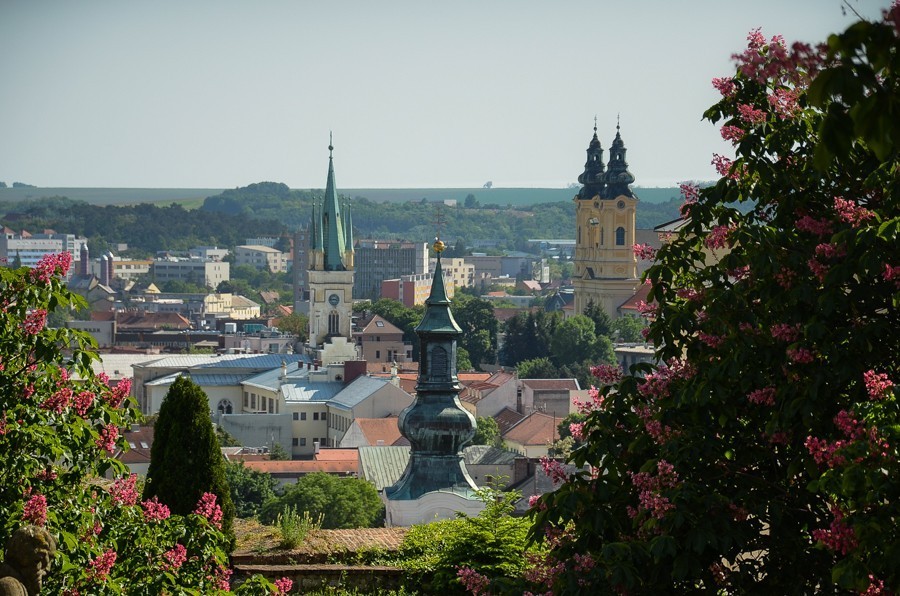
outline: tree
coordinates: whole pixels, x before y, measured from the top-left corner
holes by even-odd
[[[597,339],[594,330],[594,321],[583,315],[576,315],[565,319],[558,325],[552,337],[550,346],[552,360],[559,366],[563,366],[577,363],[595,358],[595,346]]]
[[[479,371],[482,363],[493,363],[496,359],[497,334],[499,323],[494,315],[493,306],[489,301],[472,297],[466,294],[457,294],[452,301],[451,310],[454,317],[463,332],[459,344],[468,351],[472,363]]]
[[[900,92],[900,5],[895,3],[882,22],[858,22],[819,49],[751,32],[734,76],[713,80],[723,98],[705,113],[735,145],[736,158],[715,157],[722,178],[709,189],[686,186],[685,225],[659,252],[647,275],[656,316],[648,331],[661,365],[638,365],[639,376],[622,377],[611,367],[594,368],[604,387],[590,403],[583,433],[587,444],[572,453],[573,464],[590,464],[591,471],[572,475],[534,508],[536,538],[546,529],[555,537],[548,567],[556,570],[553,593],[642,593],[703,591],[729,593],[895,592],[900,589],[900,531],[900,412],[896,385],[900,383],[900,251]]]
[[[613,327],[613,322],[602,307],[590,299],[583,314],[593,321],[595,327],[594,330],[597,337],[611,335]]]
[[[275,325],[282,333],[289,333],[298,337],[299,341],[306,341],[308,334],[308,316],[301,313],[294,313],[280,318],[276,320]]]
[[[501,436],[499,427],[495,419],[491,417],[483,417],[479,416],[476,421],[476,431],[472,441],[472,445],[487,445],[500,448],[504,447],[504,442]]]
[[[216,526],[216,506],[206,501],[203,510],[194,505],[184,516],[175,515],[155,500],[139,501],[135,475],[128,475],[126,466],[112,457],[113,452],[128,448],[121,430],[138,421],[140,413],[131,397],[129,378],[112,385],[105,376],[93,374],[91,363],[97,358],[91,338],[78,330],[46,328],[45,321],[53,309],[87,308],[86,302],[66,289],[63,282],[71,261],[69,252],[44,256],[34,269],[0,269],[0,350],[0,453],[4,454],[0,474],[0,543],[4,544],[15,531],[28,525],[47,530],[59,546],[43,580],[42,593],[122,594],[216,593],[227,585],[225,537]],[[177,562],[177,573],[163,573],[163,565]],[[113,482],[100,478],[107,473]]]
[[[235,507],[235,515],[240,518],[249,518],[257,515],[265,502],[275,497],[275,490],[278,482],[269,474],[247,468],[242,461],[238,462],[227,462],[225,468],[226,476],[231,492],[231,497]]]
[[[204,391],[186,376],[179,376],[169,389],[162,403],[154,429],[154,440],[151,450],[151,460],[144,489],[144,499],[156,497],[174,513],[184,515],[193,511],[201,497],[206,493],[214,493],[222,511],[223,531],[233,539],[231,528],[235,511],[225,473],[225,463],[211,422],[208,398]]]
[[[282,447],[280,443],[273,443],[269,451],[269,455],[268,459],[275,461],[283,461],[290,460],[291,456],[284,447]]]
[[[285,487],[283,495],[264,504],[260,516],[261,521],[271,524],[287,507],[294,507],[298,513],[303,511],[308,512],[313,519],[323,516],[322,529],[375,527],[383,521],[384,507],[374,486],[366,480],[355,478],[341,478],[322,472],[317,472],[301,477],[296,484]]]
[[[544,357],[520,362],[517,366],[517,374],[520,379],[531,379],[554,378],[558,378],[558,371],[557,367],[553,365],[549,358]]]
[[[643,342],[644,340],[642,333],[647,326],[642,318],[634,316],[626,315],[618,318],[612,323],[612,331],[619,341],[628,343]]]
[[[464,207],[467,209],[477,209],[479,206],[479,202],[474,194],[469,193],[466,197],[464,203]]]
[[[465,348],[459,347],[457,349],[457,371],[469,371],[473,369],[473,368],[468,352]]]

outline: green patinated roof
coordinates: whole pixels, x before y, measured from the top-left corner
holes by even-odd
[[[408,464],[410,456],[410,446],[369,446],[358,448],[359,458],[359,472],[362,477],[375,485],[376,489],[380,491],[395,484],[403,474]],[[512,465],[517,456],[515,452],[484,445],[477,445],[464,448],[463,453],[464,460],[467,465]]]
[[[423,319],[415,329],[416,333],[424,332],[452,334],[460,335],[462,331],[456,322],[450,309],[450,301],[447,297],[442,271],[440,255],[438,255],[429,298],[425,301],[426,307]]]
[[[346,269],[343,261],[346,237],[344,231],[344,223],[339,204],[334,177],[333,158],[330,154],[325,196],[321,215],[324,238],[325,261],[324,268],[329,271],[338,271]],[[333,150],[330,145],[329,150]]]

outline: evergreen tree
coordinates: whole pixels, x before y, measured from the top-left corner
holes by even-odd
[[[603,308],[590,299],[583,314],[589,318],[594,322],[596,336],[610,336],[613,329],[613,322]]]
[[[225,472],[225,464],[211,421],[207,396],[200,387],[186,377],[179,377],[172,385],[163,400],[155,426],[151,458],[144,491],[144,499],[156,497],[170,508],[173,514],[185,515],[193,512],[204,493],[213,493],[222,511],[222,529],[233,543],[232,523],[235,511]]]

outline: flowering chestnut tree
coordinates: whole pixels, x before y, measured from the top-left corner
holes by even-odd
[[[120,430],[139,419],[127,379],[112,387],[105,376],[92,374],[93,344],[88,335],[67,329],[46,329],[47,314],[57,308],[85,308],[84,300],[68,292],[62,280],[72,262],[69,253],[45,256],[34,269],[0,267],[0,537],[1,546],[17,528],[29,524],[47,528],[59,546],[48,576],[44,580],[44,592],[56,594],[113,594],[212,593],[228,589],[230,571],[226,566],[225,537],[219,527],[222,514],[214,494],[203,495],[193,513],[181,516],[171,515],[168,507],[154,499],[141,500],[134,475],[127,474],[125,466],[109,454],[125,444]],[[254,578],[252,593],[277,593],[288,584],[274,585],[262,578]]]
[[[590,413],[580,431],[586,442],[570,459],[590,469],[573,475],[533,507],[535,538],[550,536],[552,551],[540,589],[565,593],[663,593],[707,590],[725,593],[813,593],[846,590],[870,594],[900,591],[900,461],[900,417],[896,385],[900,383],[900,88],[900,6],[895,2],[880,22],[859,22],[817,47],[751,32],[734,75],[713,81],[723,97],[704,114],[735,147],[735,157],[714,156],[721,179],[710,188],[684,187],[686,225],[660,249],[648,274],[655,317],[647,337],[655,344],[659,365],[637,365],[624,377],[602,366],[594,371],[602,385],[582,407]]]

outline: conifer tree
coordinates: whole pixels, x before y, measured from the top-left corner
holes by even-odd
[[[156,497],[170,508],[173,514],[185,515],[194,512],[204,493],[215,493],[217,503],[222,511],[222,529],[233,541],[232,524],[235,512],[225,472],[225,463],[211,422],[207,394],[187,377],[179,377],[171,386],[162,403],[154,431],[154,441],[151,451],[151,459],[144,491],[144,498]]]

